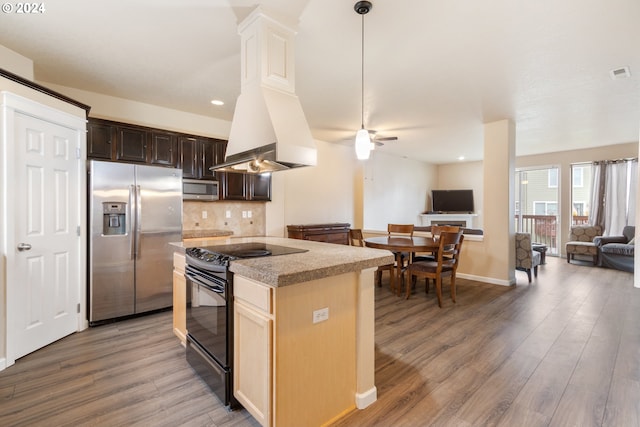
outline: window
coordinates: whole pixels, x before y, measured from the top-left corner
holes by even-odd
[[[580,188],[584,187],[584,168],[579,166],[575,166],[573,167],[572,168],[572,184],[574,188],[576,187]]]
[[[558,215],[558,206],[557,202],[553,201],[534,201],[534,215]]]
[[[591,164],[583,163],[571,165],[572,189],[571,188],[572,210],[572,225],[586,224],[588,222],[589,210],[591,198],[591,191],[590,184],[593,172],[593,167]]]
[[[559,177],[558,168],[554,166],[516,170],[514,187],[515,215],[515,230],[523,232],[531,233],[533,241],[546,244],[549,248],[546,255],[558,255],[558,240],[556,234],[556,227],[558,220],[559,205],[558,201]]]
[[[557,188],[558,186],[558,169],[556,168],[552,168],[548,169],[548,187],[551,188]]]

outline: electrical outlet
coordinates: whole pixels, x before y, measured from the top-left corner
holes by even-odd
[[[230,210],[226,210],[225,217],[227,218],[231,218],[231,212]]]
[[[202,213],[202,219],[207,219],[208,215],[208,212],[205,210],[203,210]]]
[[[247,216],[248,218],[252,218],[252,211],[248,210],[250,211],[247,211]]]
[[[313,323],[315,324],[324,321],[328,320],[329,316],[329,309],[330,308],[326,307],[321,309],[313,311]]]
[[[242,218],[247,218],[247,211],[242,211]]]

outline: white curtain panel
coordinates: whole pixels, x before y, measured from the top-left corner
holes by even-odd
[[[589,217],[588,219],[589,225],[599,225],[601,222],[603,213],[602,210],[602,195],[603,189],[600,184],[604,168],[604,164],[600,163],[594,163],[592,168],[591,181],[591,197],[590,202]]]
[[[628,202],[627,225],[635,225],[636,205],[637,184],[638,176],[638,160],[634,160],[629,162],[629,181]]]
[[[622,162],[608,164],[605,170],[605,190],[604,209],[605,227],[604,236],[616,235],[620,235],[623,228],[627,223],[628,177],[628,166],[627,162]]]

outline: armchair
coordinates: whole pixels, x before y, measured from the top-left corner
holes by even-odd
[[[624,226],[621,236],[599,236],[594,239],[594,244],[598,247],[599,255],[598,265],[604,267],[612,268],[630,272],[634,271],[635,226]]]
[[[541,262],[541,254],[532,248],[531,235],[530,233],[524,233],[518,232],[515,234],[516,244],[516,270],[526,271],[529,283],[531,283],[532,279],[531,272],[533,271],[535,277],[537,278],[538,267]]]
[[[598,249],[594,242],[595,237],[602,235],[602,227],[598,225],[577,225],[571,227],[570,231],[569,240],[566,244],[566,250],[567,262],[569,263],[571,259],[575,259],[575,255],[588,255],[592,257],[593,261],[593,265],[597,265],[598,259]]]

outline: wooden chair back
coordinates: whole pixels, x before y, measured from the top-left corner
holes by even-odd
[[[388,224],[388,236],[395,235],[407,235],[411,237],[413,236],[414,226],[413,224]]]
[[[447,225],[432,225],[431,228],[431,233],[433,237],[440,236],[442,232],[454,233],[458,233],[460,231],[460,227],[459,226]]]
[[[349,237],[350,245],[355,246],[364,247],[364,240],[363,236],[362,231],[361,229],[350,229],[349,232]]]
[[[439,248],[437,258],[439,272],[440,271],[445,263],[456,271],[459,260],[461,247],[464,238],[463,231],[451,232],[442,231],[440,235]]]

